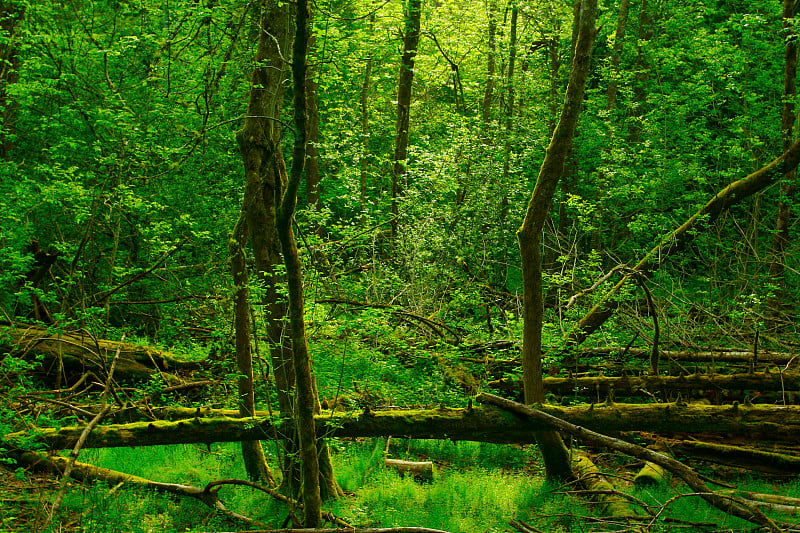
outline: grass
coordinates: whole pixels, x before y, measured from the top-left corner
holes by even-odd
[[[418,483],[382,466],[385,439],[330,441],[337,478],[348,496],[326,505],[334,514],[359,527],[424,526],[458,533],[493,533],[514,530],[507,524],[510,519],[524,520],[547,532],[590,532],[604,529],[581,518],[594,514],[588,505],[544,483],[536,448],[482,443],[394,439],[390,451],[392,457],[413,460],[431,459],[437,465],[432,483]],[[139,532],[234,531],[248,528],[245,524],[230,521],[199,502],[130,487],[111,487],[101,484],[83,486],[75,482],[67,494],[62,509],[51,531],[85,531],[95,533]],[[80,460],[155,480],[201,486],[213,480],[245,477],[237,443],[213,445],[211,449],[195,445],[85,450]],[[287,509],[258,492],[244,488],[224,487],[220,495],[228,509],[257,519],[272,527],[280,527],[287,516]],[[697,496],[673,499],[662,516],[716,524],[716,531],[738,531],[751,529],[749,524],[718,512]],[[634,489],[615,479],[615,485],[652,505],[660,506],[680,493],[683,487],[667,485],[648,489]],[[800,496],[800,481],[777,485],[761,478],[743,478],[738,484],[742,490]],[[0,522],[0,531],[33,531],[25,526],[15,528],[13,519]],[[651,531],[679,531],[675,525],[660,521]],[[0,513],[5,517],[25,514],[12,509]],[[787,516],[778,519],[796,521]]]
[[[549,489],[540,477],[531,475],[525,463],[535,457],[528,448],[475,443],[397,440],[392,454],[414,458],[431,457],[437,465],[434,482],[422,484],[384,468],[382,462],[385,439],[370,439],[348,442],[331,441],[337,478],[349,495],[329,505],[331,512],[356,525],[379,527],[422,525],[459,533],[508,531],[507,521],[512,518],[530,519],[529,510],[559,504],[547,496]],[[230,522],[199,502],[126,487],[112,488],[102,484],[80,486],[76,484],[67,494],[58,524],[52,530],[90,531],[100,533],[164,531],[235,530],[245,524]],[[188,445],[141,448],[86,450],[81,456],[82,461],[159,481],[200,485],[216,479],[245,476],[236,444],[213,445],[210,452],[204,447]],[[286,518],[287,510],[258,492],[225,486],[220,496],[229,509],[263,521],[275,528]]]

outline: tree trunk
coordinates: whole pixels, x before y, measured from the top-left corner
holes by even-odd
[[[775,231],[772,246],[769,270],[770,281],[775,287],[775,294],[768,299],[771,317],[780,320],[785,293],[784,280],[784,258],[789,236],[790,221],[792,214],[792,206],[797,177],[796,169],[791,169],[784,177],[780,190],[780,198]],[[798,52],[797,37],[793,29],[796,4],[794,0],[784,0],[783,11],[785,37],[784,70],[784,102],[781,121],[781,133],[784,151],[788,150],[794,140],[795,105]]]
[[[392,220],[391,225],[393,238],[397,237],[399,209],[398,200],[402,194],[403,182],[406,172],[406,163],[408,152],[410,117],[410,110],[415,60],[419,44],[421,17],[421,0],[408,0],[403,45],[404,46],[398,81],[396,133],[393,161],[392,184]]]
[[[317,529],[322,523],[321,512],[320,473],[314,413],[316,401],[305,329],[302,273],[296,240],[293,232],[292,223],[297,201],[297,192],[303,177],[306,154],[307,133],[306,62],[309,33],[308,23],[309,9],[307,0],[297,0],[295,34],[292,57],[292,66],[295,139],[291,173],[277,213],[276,222],[287,274],[290,325],[296,385],[296,395],[295,416],[297,425],[302,472],[302,496],[304,504],[304,527]]]
[[[519,9],[515,3],[513,3],[511,14],[509,44],[509,62],[506,83],[506,97],[507,99],[505,113],[505,134],[506,138],[504,147],[503,184],[507,183],[510,170],[510,162],[512,150],[512,133],[514,124],[515,102],[515,95],[514,78],[517,49],[517,33],[518,13]],[[501,228],[504,224],[504,220],[501,220]]]
[[[282,158],[280,151],[280,129],[273,119],[279,118],[284,82],[286,75],[282,58],[290,40],[286,7],[269,0],[265,0],[258,18],[258,40],[246,117],[242,128],[236,135],[245,171],[245,191],[242,206],[242,221],[237,226],[232,252],[243,254],[245,241],[251,239],[258,282],[264,287],[264,296],[261,302],[265,309],[267,336],[269,340],[281,411],[284,415],[291,411],[290,390],[294,382],[286,360],[288,355],[283,345],[283,318],[285,306],[280,300],[274,266],[280,263],[279,245],[275,229],[275,197],[283,187]],[[237,344],[237,360],[241,377],[239,384],[239,397],[244,400],[253,398],[252,366],[249,329],[250,317],[249,302],[237,299],[237,317],[235,321]],[[249,476],[253,478],[266,468],[263,458],[263,451],[258,443],[244,443],[243,453]],[[235,282],[239,292],[242,279],[247,279],[243,257],[237,260],[234,254],[233,261]],[[243,406],[242,415],[246,416],[254,407]],[[238,329],[247,328],[247,333]]]
[[[699,210],[680,226],[664,237],[660,241],[652,250],[631,269],[632,273],[624,276],[578,323],[567,335],[567,345],[570,347],[578,345],[601,326],[613,313],[619,304],[618,295],[623,286],[636,275],[656,270],[668,257],[688,244],[700,230],[714,223],[725,210],[781,179],[785,174],[796,167],[800,161],[800,141],[793,144],[783,155],[757,171],[729,185],[717,193]]]
[[[232,274],[235,288],[234,303],[234,323],[237,366],[239,370],[238,385],[238,413],[241,418],[254,417],[255,409],[254,382],[251,347],[249,287],[249,276],[246,268],[245,247],[247,241],[246,224],[244,214],[241,215],[229,243]],[[242,441],[242,452],[246,471],[250,480],[264,482],[271,486],[276,484],[268,467],[260,441]]]
[[[552,204],[556,186],[563,173],[565,160],[570,149],[583,103],[586,80],[588,76],[593,45],[596,33],[595,24],[597,5],[596,0],[584,0],[579,15],[574,24],[579,26],[569,81],[559,123],[555,130],[542,165],[522,224],[517,233],[520,249],[523,277],[524,296],[523,303],[523,343],[522,354],[525,394],[525,403],[544,403],[544,393],[542,382],[541,340],[544,307],[542,289],[541,236],[546,218]],[[536,436],[544,457],[548,479],[566,479],[572,476],[569,455],[558,433],[550,431]]]
[[[495,56],[496,52],[496,7],[495,0],[489,0],[486,5],[488,20],[488,46],[486,76],[486,81],[481,108],[484,131],[484,137],[487,138],[489,132],[487,132],[491,118],[491,112],[495,79],[496,64],[496,60]]]
[[[363,82],[361,87],[360,98],[361,122],[361,145],[362,152],[360,158],[360,194],[359,199],[362,219],[366,217],[367,209],[368,161],[370,152],[369,133],[369,122],[370,118],[369,109],[369,96],[374,58],[370,53],[366,63]],[[370,35],[374,26],[375,18],[374,12],[370,17]]]
[[[319,138],[319,114],[317,94],[318,88],[316,81],[316,69],[309,67],[306,83],[308,118],[308,137],[305,172],[308,204],[318,211],[321,210],[320,193],[319,152],[318,148]],[[314,48],[316,40],[315,34],[309,29],[309,47]]]

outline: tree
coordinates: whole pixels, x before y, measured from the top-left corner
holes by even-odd
[[[564,171],[564,164],[571,147],[584,97],[586,81],[589,73],[592,50],[596,34],[595,24],[597,5],[596,0],[583,0],[579,14],[574,23],[579,29],[575,42],[571,73],[559,122],[554,132],[528,205],[524,220],[517,233],[523,273],[523,345],[522,354],[525,396],[526,403],[543,403],[545,399],[542,383],[542,331],[544,307],[543,302],[541,240],[542,231],[559,181]],[[543,432],[536,435],[536,440],[542,450],[548,479],[566,479],[572,477],[568,453],[559,435],[554,432]]]
[[[392,182],[392,234],[393,238],[397,236],[399,209],[398,203],[403,189],[402,182],[406,173],[406,163],[408,155],[411,98],[414,73],[415,60],[419,43],[421,18],[421,0],[408,0],[403,41],[403,52],[399,70],[397,96],[397,108],[395,144],[393,159]]]

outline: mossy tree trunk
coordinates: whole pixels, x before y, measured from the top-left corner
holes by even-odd
[[[246,116],[242,129],[236,133],[245,172],[245,190],[240,218],[230,244],[236,295],[235,323],[241,416],[252,416],[254,401],[250,322],[251,318],[249,296],[246,285],[248,280],[244,258],[246,243],[251,240],[258,281],[262,284],[264,291],[261,303],[265,309],[266,332],[270,345],[281,410],[284,414],[291,411],[290,390],[294,382],[292,366],[286,360],[288,353],[283,344],[283,329],[282,320],[285,309],[278,292],[275,265],[281,261],[274,219],[275,215],[274,197],[283,187],[285,171],[281,173],[280,130],[274,119],[279,118],[286,72],[281,58],[290,41],[287,8],[269,0],[264,0],[258,18],[259,35]],[[251,478],[258,478],[266,466],[260,442],[243,442],[243,454],[248,474]]]
[[[404,180],[406,173],[406,163],[408,152],[410,117],[410,110],[415,61],[419,44],[421,20],[421,0],[408,0],[403,43],[403,51],[398,80],[396,133],[393,160],[392,183],[392,221],[391,225],[393,238],[397,236],[399,211],[399,199],[402,194]]]
[[[554,132],[544,160],[522,224],[517,233],[521,256],[524,292],[523,309],[523,346],[522,353],[525,396],[526,403],[544,403],[544,390],[542,384],[542,333],[543,311],[541,237],[543,228],[551,206],[557,185],[564,171],[565,161],[571,147],[583,101],[586,81],[589,72],[592,49],[596,33],[595,26],[597,0],[583,0],[579,15],[575,20],[578,30],[570,77],[559,122]],[[545,461],[546,472],[549,479],[566,479],[572,476],[569,455],[559,435],[554,432],[541,432],[536,437]]]
[[[310,364],[310,359],[305,329],[303,288],[301,264],[292,224],[297,202],[297,193],[303,177],[306,156],[307,130],[306,60],[309,36],[309,9],[307,0],[298,0],[296,6],[295,33],[292,57],[292,66],[295,139],[292,164],[288,182],[277,212],[277,229],[285,264],[289,299],[289,316],[296,384],[295,420],[298,432],[302,474],[302,497],[304,505],[304,527],[317,529],[322,523],[321,512],[320,473],[314,412],[317,402]]]

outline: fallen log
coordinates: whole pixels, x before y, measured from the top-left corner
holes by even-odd
[[[796,359],[800,366],[800,354],[788,352],[759,351],[755,360],[752,351],[728,349],[710,350],[659,350],[660,355],[664,360],[701,363],[751,363],[756,362],[766,364],[785,364]],[[638,359],[649,358],[652,349],[631,348],[627,349],[616,347],[597,347],[578,350],[577,357],[567,357],[559,364],[569,369],[576,359],[580,361],[593,357],[605,357],[614,360],[623,355]],[[467,357],[459,357],[462,361],[510,370],[521,367],[520,358],[508,358],[500,359],[488,356],[483,358]]]
[[[477,398],[479,402],[501,406],[529,420],[536,420],[584,441],[590,442],[661,466],[686,483],[694,492],[716,508],[745,520],[759,525],[774,533],[783,533],[781,527],[755,507],[735,496],[724,496],[712,491],[692,469],[672,458],[637,445],[616,439],[587,429],[550,415],[541,409],[537,409],[493,395],[482,393]]]
[[[589,493],[593,493],[595,500],[601,507],[601,512],[612,517],[621,517],[634,516],[638,514],[630,504],[628,500],[622,497],[614,487],[605,477],[599,469],[587,455],[578,452],[573,458],[573,467],[579,480]]]
[[[61,372],[61,365],[67,372],[81,374],[86,371],[104,371],[108,368],[115,353],[119,348],[120,354],[116,369],[117,375],[125,378],[146,379],[156,371],[193,370],[198,368],[198,361],[189,361],[171,352],[150,347],[96,338],[84,332],[53,332],[37,326],[18,326],[0,327],[0,350],[7,351],[13,356],[24,357],[44,356],[43,366],[46,372]]]
[[[792,476],[800,473],[800,456],[783,453],[771,452],[748,447],[690,440],[673,440],[669,439],[664,441],[664,445],[674,453],[682,453],[688,456],[708,462],[774,474]]]
[[[800,373],[768,372],[731,374],[693,374],[685,376],[633,376],[611,377],[604,376],[571,378],[543,378],[544,391],[560,394],[585,391],[606,396],[609,392],[620,393],[635,393],[645,390],[651,392],[660,391],[715,390],[788,391],[800,391]],[[497,389],[517,392],[521,391],[522,384],[520,380],[501,379],[489,382],[489,386]]]
[[[628,431],[651,431],[663,434],[694,432],[742,435],[790,442],[800,440],[800,406],[737,405],[717,406],[679,403],[662,404],[604,404],[564,407],[549,405],[542,406],[542,411],[577,425],[613,433]],[[368,411],[317,415],[316,420],[319,434],[325,437],[374,437],[391,435],[415,438],[445,439],[503,443],[533,443],[533,432],[550,428],[546,423],[522,418],[496,407],[487,405],[473,408],[449,409]],[[236,418],[218,416],[171,421],[156,421],[106,425],[95,428],[87,438],[84,448],[165,445],[171,444],[229,442],[248,440],[271,440],[276,435],[292,435],[291,420],[277,419],[273,422],[269,417]],[[14,442],[24,443],[25,449],[36,443],[52,449],[73,447],[85,426],[73,426],[12,433],[0,440],[0,447],[12,448]]]

